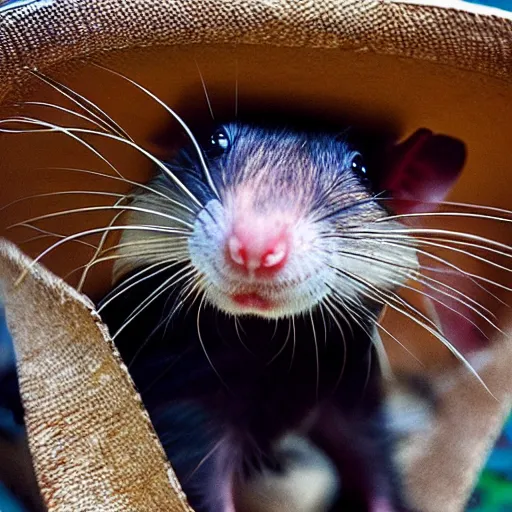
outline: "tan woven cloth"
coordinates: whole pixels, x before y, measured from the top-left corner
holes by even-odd
[[[502,335],[498,336],[487,353],[472,361],[482,379],[490,388],[492,395],[468,372],[463,370],[450,376],[445,374],[431,380],[439,386],[440,407],[436,417],[434,428],[409,440],[411,456],[406,464],[407,470],[406,485],[422,512],[447,512],[464,510],[467,501],[476,482],[481,468],[497,437],[500,433],[505,419],[510,415],[512,403],[512,381],[509,376],[512,365],[512,326],[510,322]]]
[[[158,511],[186,512],[190,509],[127,372],[90,303],[62,281],[39,267],[16,286],[16,281],[30,261],[11,244],[0,241],[0,281],[3,285],[8,324],[14,339],[18,362],[21,391],[26,411],[26,422],[31,450],[42,494],[50,512],[154,512]]]
[[[486,74],[510,79],[512,75],[512,18],[507,15],[480,14],[480,9],[458,2],[443,2],[453,7],[448,8],[385,0],[124,0],[79,1],[75,0],[43,0],[12,8],[7,5],[0,14],[0,98],[23,72],[24,67],[44,68],[53,64],[100,51],[153,44],[230,43],[353,49],[423,59],[481,72]]]

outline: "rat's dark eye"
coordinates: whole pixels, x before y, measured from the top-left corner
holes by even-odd
[[[367,179],[368,177],[368,173],[362,157],[359,153],[353,158],[351,166],[353,171],[362,178]]]
[[[225,129],[221,127],[216,130],[211,136],[209,140],[207,149],[209,156],[213,157],[217,157],[228,151],[231,145],[231,140],[230,142],[229,136]]]

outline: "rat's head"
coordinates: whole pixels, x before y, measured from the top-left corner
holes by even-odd
[[[196,287],[204,292],[206,301],[226,313],[276,318],[305,314],[322,304],[331,311],[337,310],[341,304],[350,310],[368,301],[381,302],[379,294],[397,287],[416,271],[417,263],[413,239],[401,240],[401,244],[381,243],[376,233],[397,228],[397,221],[383,222],[389,215],[374,192],[368,178],[363,155],[336,134],[311,132],[235,122],[218,126],[200,145],[202,158],[196,145],[182,150],[168,166],[171,177],[165,172],[149,185],[162,195],[145,189],[133,201],[134,207],[161,212],[160,218],[140,211],[131,215],[132,224],[167,225],[168,234],[129,230],[124,235],[126,243],[142,237],[153,240],[155,249],[152,255],[148,244],[143,259],[137,258],[137,266],[175,259],[189,260]],[[127,243],[125,251],[133,250],[134,244]]]

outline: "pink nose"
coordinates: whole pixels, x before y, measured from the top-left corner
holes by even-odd
[[[280,270],[285,265],[289,252],[290,241],[288,233],[284,230],[277,234],[273,233],[261,233],[238,229],[229,236],[227,242],[227,254],[229,262],[239,269],[242,269],[248,272],[255,272],[268,274],[272,274]]]

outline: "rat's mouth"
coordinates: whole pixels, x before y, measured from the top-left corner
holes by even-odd
[[[226,301],[230,312],[245,314],[256,314],[272,317],[285,311],[292,313],[296,313],[295,308],[297,304],[305,301],[310,302],[307,298],[311,295],[306,292],[310,289],[306,278],[300,280],[281,283],[277,285],[266,283],[246,285],[246,284],[223,287],[218,290],[224,298],[222,302]],[[311,303],[306,306],[310,307]]]
[[[311,276],[309,274],[300,279],[292,280],[277,284],[262,283],[258,285],[249,286],[245,285],[233,287],[227,295],[234,306],[243,310],[269,311],[293,300],[294,296],[300,293],[300,290]]]
[[[280,280],[260,279],[247,279],[243,276],[227,276],[215,268],[216,279],[207,286],[207,298],[210,303],[226,313],[233,315],[254,315],[269,318],[280,318],[292,316],[310,310],[320,302],[326,294],[325,280],[321,275],[314,272],[309,272],[302,275]]]
[[[248,293],[238,293],[230,295],[230,299],[232,300],[235,305],[243,309],[257,310],[266,311],[271,310],[274,306],[273,301],[255,292],[250,292]]]

